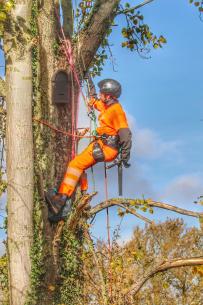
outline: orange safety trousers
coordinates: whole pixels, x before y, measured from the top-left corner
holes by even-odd
[[[81,181],[81,190],[87,190],[88,187],[87,180],[84,175],[86,175],[84,171],[97,163],[94,159],[93,156],[93,146],[95,142],[92,142],[83,152],[78,155],[72,160],[71,160],[69,164],[63,180],[59,188],[58,192],[64,194],[65,194],[70,197],[73,193],[79,181],[80,179]],[[100,140],[96,141],[100,144],[101,148],[103,151],[104,157],[104,161],[106,162],[110,162],[114,160],[117,156],[118,154],[118,150],[112,148],[104,144],[103,144],[102,140]]]

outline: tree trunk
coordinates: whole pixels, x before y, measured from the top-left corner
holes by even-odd
[[[42,219],[35,222],[36,239],[34,241],[35,248],[40,250],[39,234],[43,235],[43,250],[42,256],[38,258],[43,261],[44,270],[38,279],[39,285],[36,288],[36,282],[33,282],[32,302],[30,304],[50,305],[55,298],[58,303],[57,289],[60,278],[60,267],[58,255],[62,231],[58,226],[50,224],[47,217],[47,208],[44,201],[44,189],[56,187],[57,188],[61,181],[66,170],[67,163],[71,158],[72,138],[63,135],[55,132],[47,127],[36,123],[34,131],[35,155],[35,174],[36,178],[35,193],[37,194],[35,204],[35,213],[42,213]],[[59,129],[71,132],[72,124],[71,116],[72,106],[78,95],[78,89],[72,81],[67,61],[60,51],[60,47],[58,41],[58,36],[60,32],[56,11],[58,8],[54,1],[44,0],[39,7],[35,4],[35,20],[33,20],[33,24],[37,25],[36,36],[38,43],[35,47],[35,63],[33,63],[34,75],[34,116],[40,119],[45,120]],[[72,94],[71,98],[67,104],[53,104],[53,84],[56,73],[62,71],[67,73],[69,81],[70,90]],[[36,250],[33,256],[35,267],[38,263],[36,259],[38,254]],[[43,287],[39,283],[43,280]],[[37,298],[33,304],[33,297]],[[33,265],[33,270],[35,273],[35,268]],[[41,295],[40,293],[39,288],[41,289]]]
[[[31,13],[31,1],[27,1],[15,0],[15,7],[12,12],[4,42],[4,47],[6,58],[6,72],[7,94],[6,98],[7,104],[7,124],[6,147],[7,160],[8,198],[8,247],[9,269],[10,304],[15,305],[24,305],[26,296],[28,292],[30,283],[30,272],[31,268],[30,251],[33,235],[32,214],[33,216],[33,147],[32,124],[32,81],[31,58],[31,53],[27,39],[28,37],[27,29],[29,28],[29,21]]]

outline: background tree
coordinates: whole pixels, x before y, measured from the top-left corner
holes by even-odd
[[[61,2],[65,35],[61,32],[58,18],[59,12],[59,1],[34,1],[0,1],[1,17],[1,31],[4,41],[4,49],[6,61],[6,98],[7,132],[6,150],[7,154],[8,240],[9,278],[10,304],[14,305],[29,304],[83,304],[83,286],[84,282],[83,263],[84,240],[88,238],[86,219],[106,207],[107,203],[101,204],[88,212],[83,208],[91,201],[91,196],[81,197],[78,192],[71,217],[66,224],[51,225],[47,220],[47,209],[44,203],[44,189],[58,184],[61,179],[66,163],[70,160],[72,148],[74,141],[66,135],[56,132],[40,124],[36,119],[32,125],[32,117],[45,120],[61,130],[75,131],[75,121],[79,88],[75,73],[77,74],[81,83],[89,71],[92,76],[99,75],[106,57],[105,50],[109,48],[108,37],[112,29],[112,25],[117,15],[123,14],[126,19],[126,26],[121,29],[123,37],[123,46],[130,50],[139,52],[141,56],[147,56],[150,47],[159,48],[167,41],[163,36],[157,37],[143,21],[143,17],[136,9],[153,1],[148,0],[132,8],[127,2],[124,8],[119,0],[108,0],[82,1],[72,15],[72,1],[66,0]],[[69,82],[71,102],[67,105],[55,105],[52,101],[52,83],[55,74],[59,69],[67,72]],[[154,202],[141,200],[136,202],[125,202],[125,210],[146,221],[137,211],[138,206],[148,209]],[[103,294],[106,304],[112,302],[111,295],[103,290]],[[67,47],[68,40],[64,43],[64,38],[70,40],[72,47],[71,53],[67,53]],[[122,202],[110,202],[109,206],[117,204],[124,206]],[[202,214],[189,212],[193,216],[198,217]],[[73,31],[73,23],[77,23],[77,28]],[[112,277],[107,273],[109,284]],[[178,212],[188,213],[175,208]],[[162,204],[161,208],[169,208]],[[201,264],[200,260],[193,263]],[[200,8],[200,3],[195,5]]]
[[[119,229],[115,231],[112,248],[111,262],[109,265],[108,245],[99,241],[94,245],[94,249],[89,247],[84,255],[84,266],[86,283],[85,287],[86,303],[89,304],[94,300],[94,304],[105,304],[105,295],[102,291],[107,291],[108,282],[107,281],[108,266],[111,265],[112,304],[123,304],[124,300],[126,304],[154,304],[158,305],[165,304],[175,304],[179,305],[186,304],[201,304],[202,300],[202,267],[185,267],[170,270],[163,273],[157,273],[139,290],[137,294],[125,298],[126,291],[130,291],[134,282],[139,281],[139,278],[147,271],[153,270],[155,266],[161,263],[172,260],[178,257],[197,257],[201,256],[202,248],[202,237],[198,229],[187,229],[181,219],[171,220],[155,225],[146,226],[144,229],[136,228],[130,241],[123,245],[119,244]],[[188,247],[189,243],[193,247]]]

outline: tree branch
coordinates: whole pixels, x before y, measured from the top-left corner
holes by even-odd
[[[122,208],[124,208],[126,211],[142,220],[150,224],[153,224],[154,222],[147,218],[142,215],[141,215],[138,213],[133,209],[123,205],[124,204],[116,204]]]
[[[108,207],[115,206],[121,206],[121,205],[125,208],[126,205],[129,209],[129,206],[135,207],[136,205],[137,207],[142,206],[142,203],[137,199],[127,199],[113,198],[101,203],[100,203],[92,208],[91,209],[89,213],[91,217],[104,209]],[[180,214],[198,218],[203,217],[203,213],[198,212],[194,212],[190,210],[183,209],[172,205],[160,202],[154,201],[150,199],[149,199],[147,200],[146,201],[148,206],[153,207],[157,207],[163,209],[172,211]]]
[[[118,14],[125,14],[132,11],[140,8],[154,1],[155,0],[145,0],[145,1],[135,6],[128,9],[124,9],[124,10],[118,12]]]
[[[134,284],[131,287],[125,294],[125,296],[131,296],[137,293],[143,286],[146,282],[148,280],[158,273],[166,271],[170,269],[175,268],[189,266],[203,265],[203,256],[199,257],[187,258],[182,258],[174,259],[163,262],[157,266],[151,271],[150,271],[140,280],[139,280]]]
[[[70,38],[72,36],[73,32],[73,13],[72,0],[62,0],[61,2],[63,14],[63,24],[65,35]]]
[[[116,10],[121,0],[97,0],[94,5],[89,19],[86,23],[86,27],[78,34],[78,41],[75,48],[75,58],[76,62],[80,67],[80,71],[82,70],[83,75],[80,75],[83,77],[90,65],[97,51],[106,35],[107,32],[112,23],[113,20],[116,15]]]

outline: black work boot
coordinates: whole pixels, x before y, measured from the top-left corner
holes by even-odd
[[[57,214],[61,211],[64,206],[66,202],[69,197],[67,195],[63,194],[57,193],[53,190],[48,190],[50,191],[45,192],[45,199],[50,211],[54,214],[56,215]]]
[[[51,223],[56,223],[62,220],[65,220],[70,214],[72,205],[72,201],[70,197],[69,200],[68,198],[65,204],[61,209],[58,214],[53,214],[49,209],[48,214],[48,218]]]

